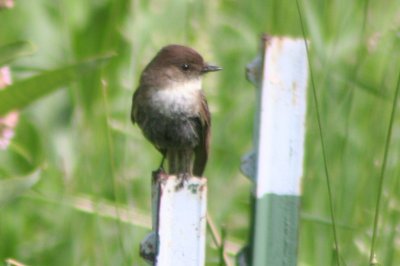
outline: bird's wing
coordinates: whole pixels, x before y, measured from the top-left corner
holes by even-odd
[[[206,99],[203,93],[201,95],[202,99],[201,102],[202,106],[199,115],[198,119],[199,123],[198,122],[199,127],[198,128],[199,140],[200,140],[199,144],[195,149],[195,159],[193,169],[193,174],[200,177],[203,175],[208,158],[210,139],[211,118]]]
[[[136,107],[136,106],[135,102],[137,101],[139,88],[138,87],[133,95],[132,99],[131,116],[131,120],[134,125],[136,121],[135,119]]]
[[[138,121],[138,116],[137,118],[138,112],[139,111],[138,108],[139,108],[137,102],[143,100],[139,98],[141,98],[143,94],[139,93],[139,89],[142,88],[139,86],[136,90],[132,98],[131,116],[131,120],[133,124],[138,123],[138,124],[140,128],[140,123],[143,122],[143,119]],[[154,145],[157,150],[162,154],[163,158],[161,163],[161,167],[163,166],[164,158],[166,154],[166,149],[163,149],[159,147],[156,145]]]

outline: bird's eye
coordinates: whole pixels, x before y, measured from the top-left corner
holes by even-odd
[[[182,64],[181,67],[181,69],[185,71],[189,70],[190,66],[189,64]]]

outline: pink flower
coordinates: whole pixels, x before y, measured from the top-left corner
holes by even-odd
[[[0,89],[2,89],[11,84],[12,82],[11,77],[11,73],[9,67],[5,66],[4,67],[0,67]]]
[[[14,129],[17,125],[19,118],[19,114],[17,111],[13,111],[2,117],[0,117],[0,150],[5,150],[9,145],[12,138],[15,134]],[[10,69],[7,67],[1,67],[0,70],[0,90],[5,88],[12,83]]]
[[[0,0],[0,9],[3,8],[13,8],[14,6],[14,1],[12,0]]]

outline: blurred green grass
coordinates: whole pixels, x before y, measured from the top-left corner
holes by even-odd
[[[255,99],[254,89],[244,78],[244,66],[257,55],[260,33],[302,37],[299,19],[295,1],[236,1],[232,0],[216,1],[77,1],[35,1],[19,0],[14,9],[0,11],[0,46],[22,39],[33,43],[37,49],[35,55],[16,60],[11,66],[15,83],[44,69],[51,70],[110,52],[118,54],[105,67],[70,84],[24,109],[17,133],[8,151],[0,151],[0,179],[7,179],[17,176],[25,176],[35,169],[41,168],[40,181],[28,192],[0,208],[0,262],[11,257],[31,265],[145,265],[138,255],[138,244],[149,230],[101,216],[102,208],[94,206],[95,213],[83,213],[72,206],[71,198],[85,196],[96,202],[106,201],[119,206],[150,212],[150,173],[158,164],[159,156],[153,147],[144,140],[138,128],[131,125],[129,119],[131,97],[141,70],[161,46],[171,43],[187,44],[199,50],[208,60],[224,67],[224,71],[206,78],[204,85],[213,116],[211,159],[205,175],[209,178],[209,210],[219,227],[226,226],[228,239],[243,244],[247,241],[251,184],[239,171],[240,157],[251,148]],[[311,48],[311,59],[326,142],[328,165],[332,183],[341,259],[347,265],[367,265],[379,176],[394,89],[400,68],[400,2],[393,0],[383,2],[353,1],[309,1],[300,1]],[[326,185],[314,105],[309,90],[305,167],[299,249],[299,265],[333,265],[335,261]],[[377,258],[381,265],[400,265],[399,213],[400,201],[399,167],[400,119],[396,116],[384,186],[382,208],[377,246]],[[207,256],[208,265],[218,265],[218,253],[210,243]]]

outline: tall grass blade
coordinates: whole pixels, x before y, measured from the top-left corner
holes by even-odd
[[[25,177],[21,177],[9,178],[0,180],[0,206],[2,206],[7,203],[16,198],[28,190],[34,185],[37,183],[40,178],[40,171],[37,171]]]
[[[374,259],[375,253],[375,248],[378,226],[379,217],[380,213],[380,209],[384,179],[387,162],[389,149],[390,145],[392,132],[393,128],[394,120],[400,87],[400,70],[399,72],[393,103],[388,128],[387,135],[386,139],[382,165],[379,179],[378,192],[376,203],[374,219],[372,239],[371,243],[370,256],[370,264],[373,265],[372,263]]]
[[[0,46],[0,66],[7,64],[16,59],[21,57],[30,55],[34,53],[36,49],[35,48],[30,42],[22,41],[18,41],[2,46]]]
[[[0,115],[5,114],[14,109],[20,109],[30,104],[41,97],[67,84],[72,81],[80,78],[84,74],[95,71],[102,65],[102,63],[110,59],[111,55],[107,55],[84,61],[68,66],[59,69],[47,71],[43,73],[21,81],[15,83],[7,87],[7,90],[0,90]]]
[[[319,133],[323,159],[325,175],[326,179],[331,217],[335,251],[336,251],[336,257],[335,255],[337,265],[340,266],[340,257],[336,224],[334,212],[333,200],[331,184],[330,176],[329,175],[327,159],[325,147],[324,138],[321,121],[319,110],[319,105],[313,73],[313,67],[312,69],[310,54],[308,44],[306,40],[306,36],[305,27],[303,21],[302,14],[299,2],[299,0],[296,0],[297,8],[299,16],[301,28],[306,47],[309,67],[311,84],[312,86],[312,92],[315,107]]]

